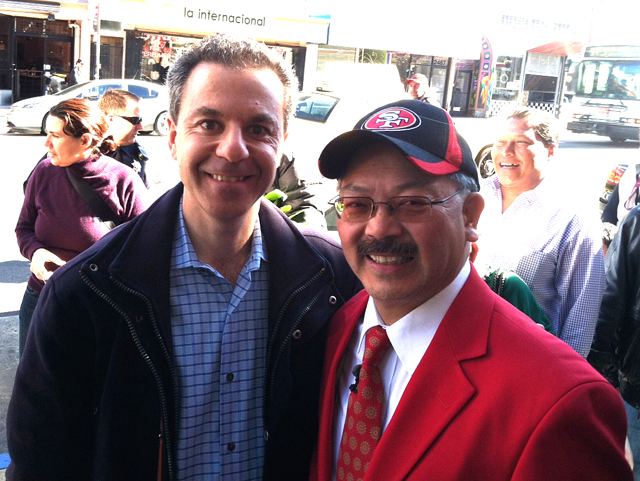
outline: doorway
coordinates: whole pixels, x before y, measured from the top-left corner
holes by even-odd
[[[66,86],[66,77],[72,67],[72,54],[73,38],[71,30],[66,21],[50,21],[34,19],[16,18],[15,29],[11,34],[13,42],[13,102],[20,100],[57,92]]]
[[[457,70],[452,96],[451,113],[452,116],[466,116],[469,102],[469,98],[472,76],[473,71],[465,71]]]

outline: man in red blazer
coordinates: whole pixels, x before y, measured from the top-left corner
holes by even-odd
[[[463,481],[632,480],[631,469],[624,456],[626,428],[625,411],[618,393],[570,347],[534,324],[527,317],[491,291],[468,262],[470,243],[478,240],[477,224],[484,205],[479,189],[477,171],[469,149],[444,110],[419,102],[404,100],[381,107],[362,119],[355,128],[330,142],[320,156],[320,170],[327,178],[338,178],[338,228],[348,262],[366,288],[335,315],[329,330],[321,397],[320,431],[310,479],[318,481],[367,480]]]

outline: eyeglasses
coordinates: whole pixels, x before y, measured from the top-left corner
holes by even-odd
[[[432,211],[432,205],[441,204],[449,200],[462,191],[462,189],[441,200],[433,201],[425,196],[399,196],[390,198],[387,202],[374,202],[370,197],[339,197],[331,202],[334,206],[340,219],[347,222],[366,222],[374,216],[378,205],[386,205],[390,215],[400,222],[416,222],[428,220]]]
[[[142,124],[142,117],[133,117],[127,116],[115,115],[127,121],[133,125],[135,126],[138,125]]]

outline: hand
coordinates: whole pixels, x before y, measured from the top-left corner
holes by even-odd
[[[43,248],[40,248],[33,253],[30,269],[40,281],[47,282],[55,270],[66,263],[56,255],[48,250]]]

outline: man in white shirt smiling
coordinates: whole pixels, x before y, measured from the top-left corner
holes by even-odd
[[[577,480],[631,479],[631,471],[624,457],[625,413],[618,395],[574,350],[534,324],[526,316],[492,292],[469,263],[470,243],[478,239],[477,224],[485,203],[478,192],[478,174],[469,149],[444,110],[413,100],[404,100],[381,107],[363,118],[353,130],[331,141],[320,155],[320,170],[325,177],[338,179],[338,229],[347,261],[366,289],[349,301],[332,319],[327,344],[321,398],[320,434],[311,474],[311,480],[485,480],[489,481],[549,479]]]
[[[559,196],[559,192],[570,192],[571,187],[565,180],[553,179],[549,173],[558,145],[558,129],[556,121],[542,112],[529,109],[518,109],[510,115],[492,150],[496,175],[484,180],[481,189],[486,205],[480,226],[479,259],[493,268],[505,268],[513,270],[527,283],[539,304],[551,321],[556,334],[585,358],[589,352],[604,288],[604,262],[601,245],[599,220],[593,215],[591,219],[581,206],[570,204],[570,196]]]

